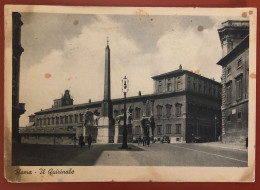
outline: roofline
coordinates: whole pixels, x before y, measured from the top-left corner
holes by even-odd
[[[135,99],[146,100],[147,98],[152,99],[165,98],[169,97],[185,95],[193,93],[191,94],[195,94],[202,95],[204,94],[199,94],[194,92],[183,90],[184,91],[166,93],[154,94],[148,94],[140,96],[134,96],[128,97],[126,98],[129,104],[130,102],[137,100]],[[68,111],[85,108],[89,108],[89,106],[95,106],[99,104],[100,108],[103,101],[99,101],[97,102],[85,103],[81,104],[66,106],[67,107],[53,108],[48,108],[48,109],[36,112],[35,111],[35,115],[38,115],[50,113],[64,111]],[[117,99],[113,99],[110,101],[116,104],[124,101],[124,98],[115,98]],[[214,98],[210,96],[207,95],[203,95],[207,98],[213,99],[217,99],[219,98]],[[221,85],[219,82],[220,87],[221,89]],[[221,101],[221,98],[220,99]]]
[[[216,84],[220,84],[220,85],[222,84],[216,81],[206,77],[192,72],[187,70],[178,70],[180,71],[178,72],[173,72],[175,71],[179,71],[177,70],[175,70],[170,72],[165,73],[151,77],[153,79],[159,79],[166,78],[167,76],[171,77],[169,76],[179,76],[185,74],[190,74],[194,76],[200,77],[204,79],[215,83]]]
[[[217,62],[216,64],[219,65],[223,66],[230,60],[232,61],[233,60],[237,57],[236,53],[241,51],[245,51],[244,50],[249,48],[249,35],[247,35],[239,44],[224,57]]]

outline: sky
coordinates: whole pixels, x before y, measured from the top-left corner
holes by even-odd
[[[53,100],[61,97],[65,90],[69,89],[74,99],[74,104],[86,103],[90,99],[94,101],[103,100],[104,92],[104,75],[105,49],[108,36],[111,56],[111,98],[122,98],[121,80],[126,75],[130,83],[130,88],[127,96],[136,96],[140,90],[144,94],[153,94],[153,85],[152,76],[178,69],[180,64],[185,69],[202,75],[220,82],[221,72],[221,67],[215,64],[222,58],[221,46],[217,31],[221,27],[221,23],[229,19],[237,19],[230,17],[184,16],[122,15],[95,15],[73,14],[27,13],[22,13],[22,30],[21,43],[24,50],[21,56],[20,81],[20,102],[26,103],[26,112],[20,117],[20,126],[26,126],[29,122],[28,116],[42,109],[50,108],[53,104]]]

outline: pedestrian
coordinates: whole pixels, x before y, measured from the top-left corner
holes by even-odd
[[[90,133],[87,139],[89,150],[90,150],[91,145],[92,141],[92,137]]]
[[[147,139],[147,144],[149,148],[150,142],[150,136],[148,136]]]
[[[144,135],[143,140],[143,146],[147,145],[146,144],[146,137]]]
[[[84,138],[82,134],[81,134],[79,138],[79,145],[82,149],[82,147],[84,143]]]
[[[138,142],[138,146],[139,146],[141,139],[140,135],[137,140]]]

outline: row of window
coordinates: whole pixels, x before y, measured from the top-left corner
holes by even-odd
[[[170,134],[172,134],[172,129],[172,124],[166,124],[165,129],[165,131],[163,131],[163,129],[162,125],[158,125],[156,126],[157,130],[155,131],[157,131],[157,135]],[[176,135],[177,134],[181,134],[181,124],[176,124],[175,126],[175,130],[174,129],[173,132],[174,130]],[[139,126],[135,126],[135,135],[140,135],[142,134],[141,127]]]
[[[236,87],[236,99],[239,100],[242,98],[242,81],[243,77],[242,76],[237,78],[235,83]],[[226,84],[226,102],[227,104],[231,103],[232,97],[232,81],[230,81],[230,82]]]
[[[194,81],[193,82],[191,85],[190,76],[188,79],[188,88],[193,90],[195,92],[202,93],[206,95],[211,95],[219,98],[220,96],[220,92],[216,87],[209,85],[205,85],[207,84],[203,85],[198,82]]]
[[[238,59],[236,64],[237,68],[238,69],[242,67],[242,58],[240,58]],[[231,67],[230,65],[229,67],[227,67],[226,75],[228,76],[231,75],[231,70],[232,72]]]
[[[161,105],[157,105],[156,108],[157,113],[156,111],[158,117],[167,116],[165,117],[170,117],[172,114],[172,105],[168,104],[166,106],[165,104],[166,113],[164,116],[163,112],[163,106]],[[178,103],[176,103],[175,106],[175,114],[176,116],[180,116],[182,112],[182,104]],[[133,111],[134,111],[133,115],[134,119],[140,119],[141,115],[141,108],[136,107]],[[150,106],[146,106],[145,109],[145,115],[147,116],[151,115],[151,111]],[[114,110],[114,117],[118,116],[119,114],[123,114],[124,112],[124,110],[122,108],[119,112],[119,110]]]
[[[181,112],[182,104],[176,103],[175,106],[175,115],[180,116],[181,114]],[[168,104],[165,106],[166,110],[166,115],[164,116],[169,117],[172,115],[172,105]],[[162,117],[163,115],[163,106],[159,105],[158,104],[156,108],[157,112],[157,116],[159,117]]]
[[[75,114],[73,115],[68,115],[56,117],[42,118],[38,118],[36,121],[36,126],[41,125],[47,125],[62,124],[66,123],[64,124],[73,123],[78,123],[78,121],[83,122],[83,114]]]
[[[171,92],[173,91],[172,86],[173,86],[172,79],[166,79],[166,92]],[[163,91],[163,87],[162,82],[161,80],[157,82],[157,89],[158,93],[162,93]],[[177,84],[177,90],[181,90],[182,88],[182,82],[180,77],[177,77],[177,82],[176,80]]]
[[[237,114],[237,120],[241,120],[242,118],[242,111],[239,111]],[[231,120],[231,115],[228,115],[227,118],[227,122],[230,122]]]

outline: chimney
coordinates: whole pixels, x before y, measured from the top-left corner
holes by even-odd
[[[139,91],[138,94],[138,96],[141,96],[141,91]]]
[[[89,99],[89,103],[91,103],[91,99]]]

